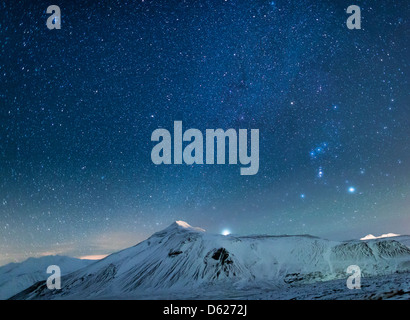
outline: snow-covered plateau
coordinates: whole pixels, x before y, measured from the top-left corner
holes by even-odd
[[[0,267],[0,300],[6,299],[14,295],[36,283],[39,281],[44,281],[51,275],[46,273],[47,267],[51,265],[59,265],[62,275],[65,275],[89,265],[94,261],[88,260],[83,260],[70,257],[56,255],[54,256],[45,256],[37,258],[30,258],[20,263],[10,263]]]
[[[62,277],[61,282],[62,286],[61,290],[48,290],[45,281],[40,281],[16,295],[12,299],[410,299],[410,236],[402,236],[367,240],[331,241],[307,235],[279,236],[260,235],[242,236],[209,234],[202,229],[193,227],[182,221],[178,221],[135,246],[118,252]],[[349,275],[346,270],[351,265],[357,265],[361,271],[361,289],[348,289],[346,283]]]

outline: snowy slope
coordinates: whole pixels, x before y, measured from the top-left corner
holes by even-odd
[[[47,279],[50,275],[46,273],[47,267],[51,265],[57,265],[60,267],[62,275],[66,275],[74,271],[89,265],[95,261],[87,260],[82,260],[64,256],[60,256],[46,256],[38,258],[30,258],[20,263],[11,263],[4,266],[0,267],[0,300],[6,299],[29,287],[39,281]]]
[[[299,236],[225,236],[206,233],[203,229],[191,227],[187,223],[178,221],[135,246],[113,254],[104,259],[62,278],[62,289],[58,291],[49,291],[43,283],[38,283],[13,298],[20,299],[65,299],[136,298],[146,294],[152,299],[155,295],[185,292],[188,298],[199,292],[215,292],[217,298],[223,298],[222,289],[242,295],[254,288],[261,290],[304,284],[347,278],[346,269],[350,264],[359,265],[364,277],[410,271],[410,249],[398,241],[390,239],[380,239],[365,241],[336,242],[305,235]]]
[[[406,235],[402,235],[400,236],[392,237],[389,239],[395,240],[405,245],[410,248],[410,236]]]

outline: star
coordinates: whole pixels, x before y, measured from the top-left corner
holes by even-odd
[[[228,234],[232,234],[231,233],[229,229],[224,229],[221,234],[225,236],[230,235]]]

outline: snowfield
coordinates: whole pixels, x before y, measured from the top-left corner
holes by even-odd
[[[36,258],[30,258],[20,263],[11,263],[0,267],[0,300],[7,299],[25,289],[31,286],[37,282],[43,280],[45,281],[50,274],[46,274],[47,267],[51,265],[57,265],[60,267],[62,275],[66,275],[74,271],[89,265],[95,261],[88,260],[84,260],[63,256],[47,256]]]
[[[271,236],[265,235],[245,236],[221,235],[209,234],[202,229],[192,227],[185,222],[177,221],[167,228],[156,233],[146,240],[133,247],[123,250],[63,277],[61,290],[48,290],[44,281],[39,282],[13,297],[13,299],[381,299],[410,299],[410,260],[409,235],[391,238],[337,242],[306,235],[296,236]],[[346,285],[346,281],[349,276],[345,271],[350,264],[360,266],[362,277],[362,289],[349,290]]]

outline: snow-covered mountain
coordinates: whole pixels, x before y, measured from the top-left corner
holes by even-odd
[[[19,263],[11,263],[0,267],[0,300],[7,299],[14,295],[31,286],[40,280],[44,280],[51,275],[46,273],[47,267],[51,265],[57,265],[60,267],[62,275],[67,275],[72,272],[89,265],[95,261],[88,260],[84,260],[63,256],[54,255],[56,256],[47,256],[36,258],[31,258]]]
[[[363,277],[391,275],[410,272],[410,248],[400,241],[408,241],[409,237],[401,236],[399,242],[393,238],[339,242],[326,240],[307,235],[293,236],[269,236],[265,235],[249,236],[226,236],[210,234],[199,228],[192,227],[184,222],[178,221],[135,246],[113,254],[89,266],[63,277],[61,290],[48,290],[44,282],[40,282],[15,296],[14,299],[92,299],[115,298],[173,298],[177,297],[192,298],[219,298],[249,297],[250,292],[265,290],[271,292],[280,288],[287,288],[297,285],[311,285],[339,279],[347,279],[346,269],[350,265],[359,265]]]

